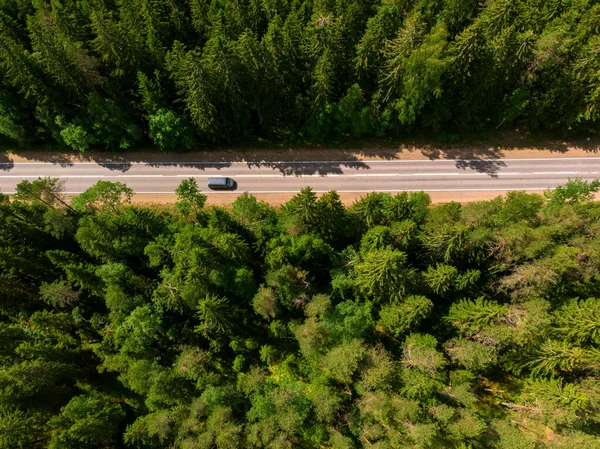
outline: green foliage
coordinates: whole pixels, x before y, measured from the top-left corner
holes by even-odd
[[[153,311],[151,307],[147,306],[135,308],[131,313],[115,331],[113,337],[122,354],[129,357],[147,353],[149,349],[161,328],[161,319],[159,315]]]
[[[85,152],[92,146],[96,144],[96,140],[81,126],[70,123],[63,126],[61,120],[58,123],[62,128],[60,135],[65,144],[69,146],[69,147],[78,151]]]
[[[560,334],[573,343],[580,344],[591,343],[600,344],[600,302],[593,297],[583,301],[573,300],[566,304],[560,309],[556,311],[556,318],[557,330]]]
[[[194,180],[185,180],[178,190],[179,202],[175,207],[157,210],[130,205],[131,190],[122,184],[101,182],[67,203],[58,180],[47,178],[20,183],[15,196],[0,197],[0,446],[14,448],[274,448],[479,448],[596,447],[599,419],[600,336],[598,207],[584,187],[552,205],[552,198],[519,193],[479,204],[430,206],[426,194],[371,195],[346,209],[334,191],[319,197],[308,188],[277,209],[245,193],[228,209],[207,205]],[[153,37],[152,51],[159,55],[166,35],[159,27],[156,35],[140,28],[140,36]],[[423,14],[436,5],[423,2]],[[490,34],[499,26],[490,18]]]
[[[0,135],[19,145],[23,145],[27,138],[23,124],[23,113],[19,110],[18,97],[5,90],[0,90]]]
[[[409,369],[432,374],[436,374],[446,363],[441,353],[436,350],[437,342],[433,336],[426,334],[412,334],[407,337],[403,346],[403,352],[404,358],[402,364]]]
[[[233,325],[230,316],[231,313],[227,298],[220,298],[214,295],[210,295],[199,302],[198,309],[198,317],[202,323],[202,328],[204,331],[208,328],[213,327],[220,332],[227,332],[231,330]]]
[[[315,228],[317,220],[317,197],[311,187],[304,188],[296,195],[292,199],[286,203],[284,211],[286,216],[288,216],[290,233],[294,234],[307,233],[311,231]]]
[[[80,297],[80,292],[73,290],[67,281],[56,281],[50,284],[45,283],[40,286],[40,299],[57,309],[71,306],[77,303]]]
[[[61,115],[56,117],[55,122],[60,129],[60,135],[63,142],[78,151],[86,151],[92,146],[100,145],[107,150],[127,149],[135,145],[142,137],[142,131],[129,115],[114,101],[108,97],[104,97],[93,91],[87,98],[87,114],[82,116],[76,116],[70,121]]]
[[[369,193],[363,197],[352,205],[350,212],[357,222],[363,227],[369,228],[378,225],[385,224],[385,201],[389,198],[387,195],[380,193]]]
[[[121,405],[110,398],[96,394],[76,396],[72,398],[66,406],[62,408],[61,414],[49,422],[49,426],[54,429],[48,447],[52,449],[78,447],[83,444],[89,447],[101,447],[108,444],[114,444],[118,434],[118,427],[125,417],[125,413]]]
[[[363,261],[356,266],[357,277],[355,282],[358,288],[361,292],[377,301],[386,302],[400,298],[404,295],[411,282],[413,275],[413,270],[408,266],[406,254],[400,251],[387,248],[386,249],[373,251],[368,253]]]
[[[341,345],[331,350],[324,358],[324,364],[327,374],[336,381],[347,384],[351,383],[353,374],[358,370],[361,361],[365,355],[365,350],[360,340],[354,340],[346,344]]]
[[[442,264],[438,264],[435,268],[430,266],[424,276],[425,280],[428,285],[436,294],[443,295],[451,289],[458,275],[458,270],[453,266]]]
[[[475,372],[479,372],[487,370],[492,367],[497,363],[497,352],[495,348],[479,342],[460,338],[449,342],[446,349],[452,361],[470,371]]]
[[[265,318],[273,318],[277,315],[278,311],[277,299],[273,290],[267,287],[261,286],[259,290],[256,294],[253,299],[253,305],[254,309],[257,313]]]
[[[401,335],[416,328],[423,319],[428,317],[431,311],[433,304],[429,299],[423,296],[409,296],[400,302],[393,302],[382,307],[380,313],[380,322],[385,331],[396,337]]]
[[[548,207],[559,206],[566,203],[569,204],[579,203],[589,201],[593,199],[594,193],[600,190],[600,180],[596,180],[589,182],[579,179],[571,180],[564,186],[558,186],[555,190],[546,192],[545,195],[548,201]]]
[[[366,102],[364,98],[362,90],[358,84],[353,84],[348,90],[343,98],[342,97],[337,105],[337,109],[335,112],[335,119],[338,129],[338,133],[344,136],[355,137],[361,137],[367,134],[371,131],[372,133],[373,126],[370,122],[370,110],[365,104]]]
[[[486,301],[483,297],[479,297],[475,301],[467,300],[461,300],[451,306],[448,316],[448,320],[454,324],[461,332],[470,333],[475,333],[498,320],[501,319],[506,312],[506,308],[492,301]]]
[[[130,203],[133,195],[133,190],[120,182],[98,181],[95,185],[72,199],[71,206],[76,210],[83,212],[96,211],[103,207],[109,207],[113,212],[117,212],[124,205]]]
[[[198,214],[203,207],[207,199],[206,195],[201,193],[195,178],[190,178],[182,181],[175,191],[178,197],[178,201],[174,205],[180,213],[185,214],[193,213]]]
[[[498,215],[499,221],[503,224],[510,221],[517,222],[523,220],[531,221],[537,219],[537,215],[543,203],[543,199],[538,195],[521,192],[509,192],[507,195],[502,208]]]
[[[593,1],[561,2],[495,1],[480,5],[467,0],[409,2],[401,1],[292,3],[250,0],[224,2],[141,0],[135,2],[61,1],[28,2],[6,1],[0,13],[0,70],[3,82],[0,91],[0,135],[10,144],[46,143],[86,151],[99,147],[114,151],[151,143],[165,152],[191,149],[200,144],[263,139],[334,140],[367,136],[396,136],[409,131],[438,133],[455,139],[458,133],[496,129],[504,126],[596,134],[600,117],[600,41],[597,35],[598,5]]]
[[[25,180],[20,182],[16,188],[16,198],[21,201],[38,202],[50,208],[54,208],[58,205],[68,206],[62,196],[64,189],[63,185],[58,178],[53,178],[48,177],[44,178],[39,178],[32,182]]]
[[[197,144],[192,130],[183,117],[171,110],[160,109],[149,116],[149,129],[148,133],[154,144],[163,151],[181,151],[190,150]]]

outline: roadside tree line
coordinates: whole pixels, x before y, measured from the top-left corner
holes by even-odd
[[[461,448],[533,449],[551,447],[599,448],[600,421],[600,204],[592,199],[600,184],[576,180],[543,195],[513,192],[489,201],[432,206],[426,193],[369,194],[346,208],[334,190],[319,197],[307,187],[278,209],[243,193],[227,208],[209,206],[193,179],[182,181],[175,208],[131,205],[132,191],[123,184],[103,181],[67,202],[56,179],[20,182],[15,196],[0,195],[0,448],[122,448]]]
[[[180,0],[4,0],[0,2],[0,137],[8,144],[24,146],[46,144],[85,151],[96,147],[121,152],[135,146],[151,144],[164,150],[183,150],[218,142],[294,139],[306,141],[393,135],[434,131],[450,142],[462,131],[476,132],[516,126],[543,131],[597,133],[600,110],[600,3],[596,0],[338,0],[334,1]]]

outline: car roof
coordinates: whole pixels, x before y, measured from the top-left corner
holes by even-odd
[[[208,183],[211,184],[222,184],[227,183],[228,178],[226,177],[216,177],[212,178],[208,178]]]

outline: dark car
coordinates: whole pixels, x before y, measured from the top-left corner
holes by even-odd
[[[217,178],[208,178],[208,187],[213,190],[235,190],[237,184],[232,178],[226,177],[221,177]]]

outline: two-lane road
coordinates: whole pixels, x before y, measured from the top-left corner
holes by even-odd
[[[64,181],[65,193],[75,194],[80,193],[100,180],[118,181],[126,184],[137,193],[160,194],[173,192],[183,178],[194,177],[205,192],[207,177],[226,176],[234,178],[238,184],[238,192],[263,193],[293,193],[308,185],[318,192],[333,190],[356,193],[375,191],[388,192],[406,191],[455,192],[524,190],[542,190],[564,184],[571,178],[593,179],[600,178],[600,157],[576,158],[492,159],[438,160],[372,160],[285,162],[84,162],[63,163],[37,162],[0,163],[0,191],[4,193],[14,193],[16,185],[24,179],[32,180],[46,176],[59,178]]]

